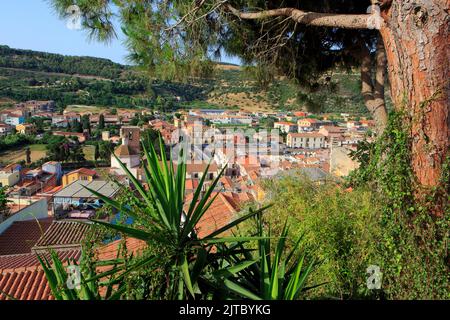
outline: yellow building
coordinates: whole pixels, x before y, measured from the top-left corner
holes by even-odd
[[[17,133],[22,134],[32,134],[36,133],[36,128],[34,124],[17,124],[15,128],[17,132]]]
[[[10,186],[14,186],[16,184],[20,181],[20,173],[21,167],[16,164],[12,164],[5,167],[0,170],[0,187]]]
[[[96,171],[84,168],[81,168],[74,171],[70,172],[66,174],[62,177],[62,181],[63,187],[64,187],[70,184],[75,181],[79,180],[92,181],[96,175]]]

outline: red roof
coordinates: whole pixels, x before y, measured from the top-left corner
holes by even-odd
[[[232,197],[227,197],[222,193],[220,193],[212,204],[198,223],[196,227],[199,237],[203,237],[217,230],[231,222],[239,207]],[[186,201],[185,205],[187,209],[191,202],[192,195],[188,195]],[[210,196],[212,198],[216,193]]]
[[[23,221],[16,221],[0,235],[0,255],[9,255],[18,254],[31,253],[31,249],[43,234],[50,226],[52,219],[48,218],[48,219],[35,220]]]
[[[72,171],[66,174],[80,173],[85,175],[94,176],[96,175],[96,171],[94,170],[89,169],[85,168],[79,168],[79,169]]]
[[[83,239],[86,234],[86,232],[90,229],[90,225],[74,221],[54,221],[51,225],[40,238],[36,243],[32,250],[34,250],[51,247],[60,249],[65,248],[80,247]]]
[[[24,255],[13,255],[0,257],[0,300],[6,300],[12,298],[20,300],[54,300],[44,272],[35,254],[26,254]],[[81,251],[77,250],[69,251],[57,251],[61,260],[64,261],[70,258],[79,259],[81,255]],[[45,256],[48,258],[50,254],[46,253]],[[9,269],[3,268],[4,267],[9,267]]]
[[[29,253],[25,254],[21,254],[0,256],[0,273],[7,272],[15,271],[34,270],[35,268],[40,266],[36,253]],[[79,259],[81,255],[81,250],[66,250],[64,251],[57,251],[59,256],[61,260],[72,259]],[[49,259],[49,253],[42,254]]]
[[[54,298],[51,295],[51,291],[43,270],[36,270],[32,271],[28,270],[18,272],[14,271],[0,274],[0,300],[6,300],[10,298],[7,295],[19,300],[49,300]]]

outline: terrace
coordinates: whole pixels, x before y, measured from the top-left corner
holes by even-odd
[[[107,197],[111,198],[115,196],[119,189],[117,185],[109,181],[99,180],[88,181],[84,180],[77,180],[68,185],[55,194],[53,198],[53,203],[52,207],[53,213],[56,219],[66,218],[81,219],[86,219],[92,217],[97,209],[99,209],[102,205],[102,201],[90,191],[86,187],[102,194]]]

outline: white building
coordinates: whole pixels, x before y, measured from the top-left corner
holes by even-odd
[[[12,127],[9,125],[0,123],[0,136],[6,135],[12,131]]]
[[[122,140],[122,144],[115,149],[114,153],[117,157],[127,168],[135,177],[137,177],[140,164],[140,128],[131,126],[127,127],[123,126],[121,129],[120,133]],[[111,167],[117,174],[122,175],[126,175],[126,172],[122,168],[118,160],[112,154],[111,159]]]
[[[274,126],[275,129],[279,129],[280,131],[285,133],[296,132],[298,127],[296,124],[288,122],[276,122],[275,121]]]
[[[288,147],[293,148],[316,149],[324,148],[325,144],[325,138],[322,134],[316,133],[290,133],[287,135],[287,139],[286,143]]]

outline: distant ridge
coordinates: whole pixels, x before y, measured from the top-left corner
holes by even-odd
[[[243,71],[243,67],[233,63],[217,61],[216,73],[209,79],[192,79],[187,83],[182,83],[157,79],[150,80],[141,72],[132,66],[116,63],[108,59],[86,56],[73,56],[29,50],[15,49],[5,45],[0,45],[0,105],[10,105],[15,101],[54,99],[61,108],[70,105],[88,105],[112,108],[133,108],[140,107],[161,110],[172,110],[176,108],[225,108],[240,109],[248,111],[305,110],[310,108],[298,99],[301,88],[285,78],[276,78],[266,90],[261,89],[249,73]],[[361,94],[359,73],[336,71],[333,75],[332,82],[336,89],[332,92],[328,90],[316,92],[319,108],[316,112],[352,113],[362,115],[368,115]]]

